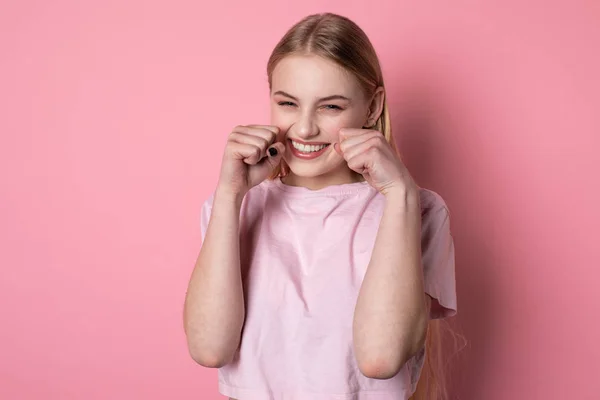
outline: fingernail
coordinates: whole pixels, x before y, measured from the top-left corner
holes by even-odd
[[[278,152],[277,149],[272,147],[273,148],[269,148],[268,151],[270,156],[273,157],[277,156]]]

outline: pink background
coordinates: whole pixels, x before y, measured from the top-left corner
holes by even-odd
[[[216,183],[224,139],[233,125],[268,122],[265,65],[270,51],[286,29],[306,14],[330,10],[352,17],[368,33],[380,54],[386,76],[394,124],[407,164],[421,184],[442,193],[450,206],[457,251],[459,314],[455,321],[469,341],[452,370],[454,399],[600,399],[600,323],[599,179],[600,93],[600,7],[598,1],[302,1],[216,1],[75,1],[4,1],[0,7],[0,301],[0,399],[218,399],[216,372],[195,365],[187,353],[182,327],[182,306],[188,278],[200,244],[199,208]]]

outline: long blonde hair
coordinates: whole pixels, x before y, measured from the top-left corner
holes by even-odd
[[[275,47],[268,61],[267,69],[269,89],[272,83],[272,74],[279,61],[290,54],[314,54],[333,61],[354,75],[359,81],[366,95],[370,98],[378,87],[384,87],[383,75],[377,55],[370,41],[362,29],[346,17],[330,13],[322,13],[308,16],[291,27]],[[442,322],[438,320],[430,320],[425,345],[426,350],[420,377],[416,390],[410,400],[445,400],[447,396],[443,361],[442,342]],[[395,151],[399,154],[392,135],[390,115],[386,96],[384,103],[383,112],[371,129],[376,129],[382,133]],[[283,161],[281,165],[274,171],[272,178],[285,174],[287,167]]]

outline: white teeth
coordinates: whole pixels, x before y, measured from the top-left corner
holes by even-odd
[[[292,145],[298,150],[305,153],[309,153],[319,151],[328,146],[326,145],[328,144],[318,145],[306,145],[292,141]]]

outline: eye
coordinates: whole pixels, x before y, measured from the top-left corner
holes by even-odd
[[[327,104],[329,105],[324,105],[323,108],[327,110],[339,111],[344,110],[341,107],[333,104]]]
[[[292,102],[286,101],[280,101],[282,102],[278,102],[278,105],[286,107],[292,107],[296,105]]]

